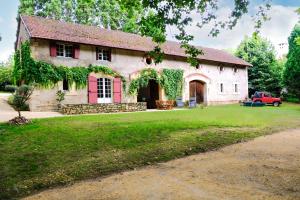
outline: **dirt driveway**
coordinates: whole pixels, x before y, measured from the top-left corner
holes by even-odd
[[[239,199],[244,200],[249,199],[253,199],[257,200],[262,199],[266,200],[289,199],[293,200],[300,199],[300,129],[258,138],[249,142],[229,146],[218,151],[205,153],[200,154],[136,170],[114,175],[104,178],[80,182],[68,187],[49,190],[27,198],[27,200],[44,199],[108,199],[120,199],[125,200],[138,199],[145,200],[143,199],[158,200],[162,199],[179,200],[191,199],[204,200],[216,200],[225,199],[230,200]]]

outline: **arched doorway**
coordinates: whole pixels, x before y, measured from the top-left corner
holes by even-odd
[[[205,87],[205,83],[197,80],[194,80],[189,82],[189,96],[192,97],[196,97],[196,100],[197,104],[200,104],[204,102],[204,95]]]
[[[150,80],[147,86],[139,89],[137,99],[138,102],[147,102],[147,109],[155,109],[156,107],[156,100],[159,100],[159,87],[158,83],[154,80]]]

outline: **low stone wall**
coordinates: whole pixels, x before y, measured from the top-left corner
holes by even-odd
[[[80,114],[99,113],[107,113],[124,112],[128,112],[145,111],[147,108],[146,102],[141,102],[137,103],[133,103],[107,104],[69,104],[63,105],[60,111],[63,114],[69,115]]]

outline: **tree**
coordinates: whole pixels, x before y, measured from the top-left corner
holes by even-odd
[[[96,25],[102,27],[115,30],[122,30],[128,32],[136,33],[147,36],[152,37],[153,41],[157,43],[155,49],[150,53],[157,58],[157,63],[161,61],[163,52],[160,45],[166,41],[167,31],[167,27],[171,26],[177,30],[176,38],[181,42],[181,47],[185,49],[185,52],[188,56],[188,61],[194,66],[198,65],[198,61],[197,57],[202,51],[189,44],[195,37],[186,32],[186,27],[196,24],[200,28],[212,22],[214,25],[210,32],[212,36],[217,36],[221,29],[232,29],[243,15],[247,13],[250,6],[250,0],[232,0],[234,6],[226,20],[218,18],[217,12],[223,2],[220,0],[158,0],[153,1],[145,0],[20,0],[19,14],[35,15],[92,25]],[[261,0],[265,6],[259,6],[258,12],[255,16],[256,28],[259,28],[264,20],[268,20],[266,10],[270,9],[270,0]],[[192,19],[197,19],[196,23]]]
[[[235,54],[239,57],[245,60],[253,65],[251,68],[250,66],[248,71],[249,75],[249,95],[252,95],[256,91],[267,91],[272,93],[276,95],[279,95],[281,91],[281,70],[278,66],[276,61],[275,52],[273,45],[267,40],[262,38],[257,34],[253,34],[253,37],[247,37],[242,41],[237,50]]]
[[[27,103],[30,98],[31,94],[32,95],[34,88],[31,86],[25,85],[23,85],[17,88],[15,93],[13,96],[12,106],[13,106],[18,113],[18,117],[16,117],[8,122],[11,124],[15,124],[19,125],[28,123],[30,121],[21,115],[21,111]]]
[[[300,36],[300,24],[297,24],[294,28],[288,40],[289,46],[289,51],[287,57],[287,61],[286,63],[283,78],[284,76],[284,82],[286,87],[288,91],[288,93],[295,95],[299,98],[300,98],[300,46],[296,44],[296,38]]]

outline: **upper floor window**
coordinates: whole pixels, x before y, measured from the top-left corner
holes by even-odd
[[[236,73],[238,72],[238,68],[236,67],[235,66],[233,70],[235,74]]]
[[[220,72],[223,72],[224,71],[224,67],[222,66],[219,67]]]
[[[73,46],[71,45],[60,44],[56,44],[56,55],[58,56],[72,58],[73,56]]]
[[[101,48],[96,48],[96,56],[97,60],[104,61],[111,61],[111,54],[110,50]]]

